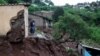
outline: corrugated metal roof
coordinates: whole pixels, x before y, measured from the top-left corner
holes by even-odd
[[[93,49],[98,50],[100,51],[100,48],[95,47],[83,44],[80,44],[84,47]]]

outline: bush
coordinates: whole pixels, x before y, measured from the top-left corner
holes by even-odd
[[[7,2],[4,0],[0,0],[0,4],[5,4]]]
[[[90,28],[91,30],[91,36],[92,40],[93,40],[98,43],[100,43],[100,28],[98,27],[92,27]]]
[[[59,33],[69,33],[70,34],[70,38],[72,38],[78,40],[84,38],[90,38],[89,33],[89,27],[87,23],[80,18],[81,17],[77,15],[73,15],[68,13],[64,15],[65,16],[60,17],[59,21],[54,24],[54,32],[55,30],[54,35],[55,33],[54,37],[57,38],[55,39],[60,38],[58,37],[62,35]]]

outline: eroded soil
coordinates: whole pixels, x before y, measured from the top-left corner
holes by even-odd
[[[22,42],[16,43],[10,43],[7,41],[6,40],[1,43],[0,46],[0,56],[68,56],[66,52],[64,47],[61,45],[56,45],[56,43],[54,41],[50,40],[41,39],[37,38],[31,39],[33,38],[28,38],[24,39]]]

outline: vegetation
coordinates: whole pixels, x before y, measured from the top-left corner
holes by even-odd
[[[31,5],[29,8],[29,12],[39,11],[43,10],[47,11],[52,9],[54,4],[52,4],[54,3],[49,0],[43,0],[45,1],[39,0],[35,0]]]
[[[5,4],[6,2],[7,1],[1,0],[0,0],[0,4]]]
[[[66,33],[70,35],[69,37],[72,39],[76,40],[74,41],[79,41],[85,39],[93,41],[95,43],[96,43],[100,44],[100,40],[99,42],[100,38],[100,7],[98,6],[97,5],[95,9],[95,6],[92,6],[96,4],[92,3],[94,4],[91,3],[92,7],[91,6],[87,8],[88,7],[84,7],[83,9],[78,8],[74,8],[68,5],[68,7],[64,6],[66,7],[62,7],[64,11],[64,15],[61,15],[56,23],[55,21],[54,23],[54,27],[53,25],[54,31],[53,35],[56,40],[59,40],[63,38]],[[59,12],[58,10],[57,12]],[[100,6],[100,3],[99,4]],[[90,8],[92,9],[89,9]]]
[[[62,16],[64,13],[64,11],[62,7],[55,7],[53,17],[53,21],[56,22],[59,20],[59,16]]]
[[[81,43],[89,46],[100,48],[100,43],[98,43],[91,39],[85,39],[81,40]]]
[[[18,3],[29,2],[33,1],[31,0],[5,0],[6,2],[11,4]]]
[[[54,29],[55,29],[55,31],[57,31],[60,32],[61,34],[58,34],[58,36],[57,35],[55,37],[57,36],[58,37],[59,35],[61,35],[62,37],[59,37],[59,38],[62,38],[66,33],[69,33],[70,34],[70,38],[73,38],[73,39],[82,39],[82,38],[89,38],[89,32],[88,32],[89,29],[88,28],[89,28],[85,21],[82,20],[81,17],[77,15],[72,15],[73,14],[67,13],[67,14],[65,14],[64,16],[60,17],[59,21],[54,24]],[[63,36],[62,35],[63,35]],[[81,38],[80,38],[81,37]]]
[[[52,1],[50,0],[0,0],[0,4],[5,4],[9,3],[9,4],[22,3],[31,3],[31,6],[29,6],[29,11],[30,13],[35,11],[46,10],[46,11],[50,10],[54,8],[53,5],[54,5]]]

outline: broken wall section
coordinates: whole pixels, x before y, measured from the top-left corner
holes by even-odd
[[[10,25],[10,19],[11,21],[12,17],[15,17],[20,10],[24,10],[25,8],[25,6],[21,5],[15,5],[11,6],[13,5],[7,5],[9,6],[5,5],[7,6],[2,5],[4,6],[0,6],[0,35],[4,35],[4,37],[11,28]]]

